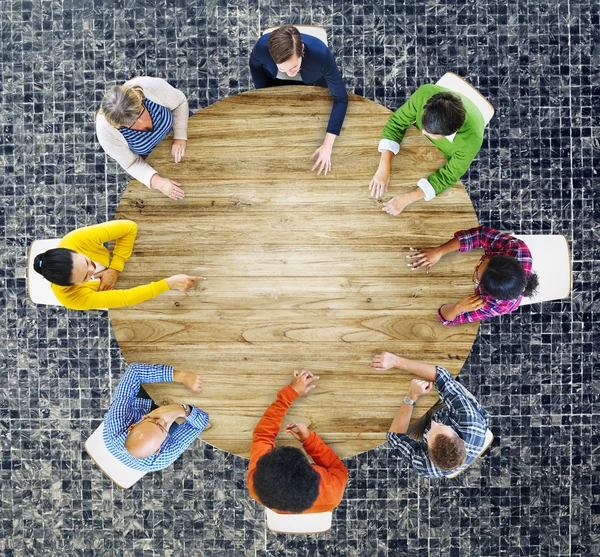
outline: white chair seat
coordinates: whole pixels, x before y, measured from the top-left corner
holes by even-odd
[[[468,468],[474,464],[480,457],[489,447],[492,443],[494,439],[492,432],[487,428],[484,445],[482,449],[479,453],[477,457],[469,464],[464,466],[446,477],[449,478],[454,478],[461,474]]]
[[[494,108],[480,92],[453,72],[447,72],[436,84],[467,97],[470,101],[474,103],[483,116],[486,127],[494,114]]]
[[[300,514],[279,514],[268,508],[266,509],[267,521],[267,525],[271,531],[279,533],[306,534],[311,534],[324,532],[330,529],[332,524],[332,512]]]
[[[109,452],[106,446],[103,437],[104,423],[103,421],[86,442],[84,446],[88,454],[105,475],[109,477],[113,482],[123,489],[127,489],[133,485],[143,477],[148,472],[135,470],[127,466],[120,461]]]
[[[572,286],[572,266],[568,242],[564,236],[560,235],[513,235],[525,243],[531,251],[533,262],[533,271],[537,274],[539,283],[538,292],[528,299],[524,297],[520,306],[569,297]]]
[[[326,30],[322,27],[318,26],[294,25],[300,33],[312,36],[318,39],[327,46],[328,46]],[[302,80],[300,73],[293,77],[291,77],[285,73],[278,71],[276,79],[301,82]],[[265,29],[262,33],[262,35],[269,33],[278,28],[280,26],[273,26]]]
[[[36,256],[49,250],[58,248],[61,238],[52,238],[54,239],[36,240],[32,242],[29,251],[27,277],[27,289],[30,300],[35,304],[41,305],[62,306],[64,305],[58,300],[51,287],[51,283],[44,278],[43,276],[33,269],[34,260]],[[95,261],[98,273],[106,267],[96,262]],[[91,279],[96,281],[100,279]]]

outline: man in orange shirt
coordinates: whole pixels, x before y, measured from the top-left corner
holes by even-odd
[[[282,514],[317,513],[332,511],[341,501],[348,478],[348,470],[331,448],[322,441],[318,434],[309,430],[305,424],[299,423],[286,425],[286,431],[303,444],[304,451],[315,461],[312,465],[300,449],[292,447],[276,447],[275,440],[280,430],[286,412],[296,398],[306,394],[317,386],[312,383],[320,378],[303,369],[303,372],[294,371],[291,382],[278,392],[276,401],[271,404],[255,428],[251,446],[248,476],[248,485],[251,496],[260,503],[274,511]]]

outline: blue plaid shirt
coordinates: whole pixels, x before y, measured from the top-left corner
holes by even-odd
[[[447,406],[435,413],[433,419],[437,422],[452,427],[465,442],[466,448],[466,461],[463,467],[468,465],[476,459],[485,444],[485,437],[489,422],[489,415],[451,375],[445,368],[438,366],[435,385],[441,400],[445,402]],[[406,434],[390,432],[386,435],[390,445],[398,450],[400,457],[408,462],[417,472],[426,477],[445,477],[456,470],[442,470],[436,467],[429,457],[427,443],[414,440]],[[429,429],[429,425],[424,432],[425,439]]]
[[[125,440],[128,434],[128,428],[141,420],[143,416],[150,412],[152,401],[147,399],[136,398],[142,383],[173,382],[173,368],[169,366],[140,363],[132,363],[127,369],[115,392],[111,406],[105,416],[103,438],[109,452],[127,466],[136,470],[153,471],[165,468],[177,459],[181,454],[198,436],[205,428],[209,420],[208,414],[194,407],[184,423],[170,433],[161,447],[159,454],[140,459],[134,457],[125,449]]]

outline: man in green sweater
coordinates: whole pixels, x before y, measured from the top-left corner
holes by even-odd
[[[423,85],[391,116],[383,130],[379,148],[381,155],[380,164],[370,184],[371,195],[380,198],[388,189],[390,178],[392,156],[399,152],[401,142],[408,127],[413,124],[441,151],[448,161],[444,166],[426,178],[421,178],[417,183],[417,188],[410,192],[396,196],[383,205],[383,210],[395,216],[411,203],[423,199],[428,201],[457,182],[467,170],[482,145],[485,123],[481,112],[468,98],[437,85]]]

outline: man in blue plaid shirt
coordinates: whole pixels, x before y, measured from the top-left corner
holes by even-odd
[[[153,471],[165,468],[177,459],[207,426],[209,419],[208,414],[194,406],[182,404],[174,404],[157,407],[142,387],[142,383],[169,382],[173,381],[183,384],[190,391],[198,394],[202,392],[202,378],[195,373],[175,370],[171,366],[134,363],[129,365],[115,392],[111,406],[105,416],[103,438],[109,452],[127,466],[136,470]],[[185,423],[179,425],[174,421],[178,418],[185,418]]]
[[[419,376],[422,380],[413,379],[406,396],[388,432],[388,441],[415,470],[425,477],[444,477],[470,464],[478,457],[484,446],[490,415],[472,397],[468,391],[457,382],[445,368],[402,358],[390,353],[385,352],[375,356],[371,367],[379,371],[394,368],[399,368]],[[434,383],[441,400],[424,416],[409,427],[413,409],[419,397],[430,392]]]

